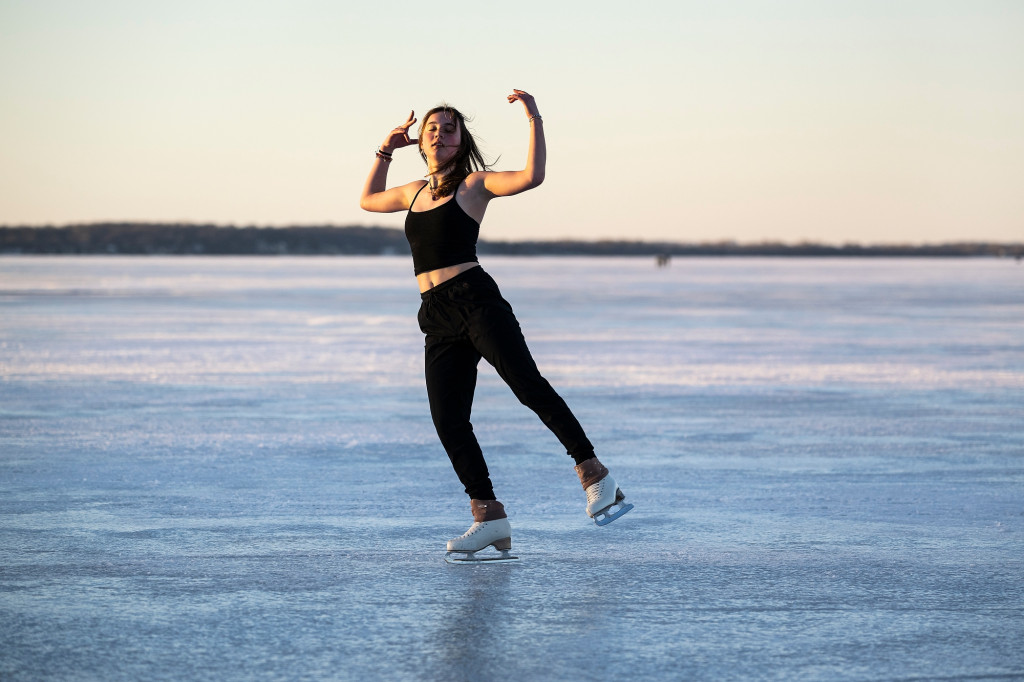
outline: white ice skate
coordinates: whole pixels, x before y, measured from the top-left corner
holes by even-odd
[[[511,527],[500,502],[493,500],[474,500],[470,502],[475,523],[462,536],[448,541],[445,559],[450,564],[465,564],[488,563],[514,561],[519,558],[510,554],[511,546]],[[477,553],[491,546],[500,553],[496,556],[489,554],[477,557]]]
[[[482,522],[474,522],[467,532],[459,537],[448,541],[445,559],[448,563],[459,564],[513,561],[519,558],[510,554],[511,546],[511,528],[507,518]],[[496,555],[477,556],[477,553],[488,548],[492,547],[500,553]]]
[[[607,525],[632,509],[633,505],[625,502],[625,496],[608,473],[607,468],[599,462],[597,458],[593,457],[579,464],[575,468],[587,496],[587,504],[586,513],[600,526]]]
[[[625,502],[625,496],[609,475],[597,482],[591,485],[585,490],[588,502],[586,511],[589,516],[593,518],[596,524],[600,526],[606,525],[633,509],[633,505]]]

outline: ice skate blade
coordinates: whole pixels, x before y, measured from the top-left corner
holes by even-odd
[[[593,517],[595,524],[599,526],[603,526],[608,524],[622,516],[632,509],[634,505],[628,503],[622,502],[618,502],[606,508],[595,513]],[[616,506],[619,509],[615,510]]]
[[[445,561],[450,564],[457,565],[487,564],[500,563],[506,563],[520,560],[517,556],[512,556],[508,550],[503,550],[497,555],[475,556],[476,552],[452,552],[450,551],[445,554]]]

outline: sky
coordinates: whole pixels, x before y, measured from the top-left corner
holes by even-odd
[[[401,227],[404,215],[361,212],[357,201],[378,144],[408,115],[447,101],[472,117],[471,130],[498,171],[523,167],[529,128],[521,106],[504,99],[516,87],[534,94],[544,119],[549,152],[546,181],[533,191],[491,202],[481,230],[483,239],[625,239],[677,241],[917,243],[1024,240],[1024,3],[1017,0],[795,1],[759,2],[552,0],[541,3],[478,3],[283,1],[0,0],[0,225],[37,225],[108,221],[198,222],[231,225],[355,224]],[[397,151],[388,186],[409,182],[426,172],[413,147]]]

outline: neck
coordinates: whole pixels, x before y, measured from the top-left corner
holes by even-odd
[[[435,172],[427,174],[427,187],[431,196],[435,201],[442,197],[450,194],[453,188],[449,187],[445,194],[440,194],[440,186],[449,178],[450,174],[441,175]]]
[[[434,168],[425,176],[428,182],[433,188],[441,184],[449,177],[450,173],[439,174]]]

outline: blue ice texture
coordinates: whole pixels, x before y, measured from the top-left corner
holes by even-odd
[[[0,261],[0,680],[1024,680],[1024,268],[1007,259],[677,259],[662,269],[646,258],[486,258],[484,263],[514,307],[542,372],[572,407],[635,510],[605,528],[593,525],[569,456],[486,364],[481,369],[473,418],[498,494],[509,513],[518,563],[449,567],[444,543],[470,526],[469,505],[431,425],[422,378],[422,338],[415,321],[419,298],[408,260],[396,257],[2,257]]]

